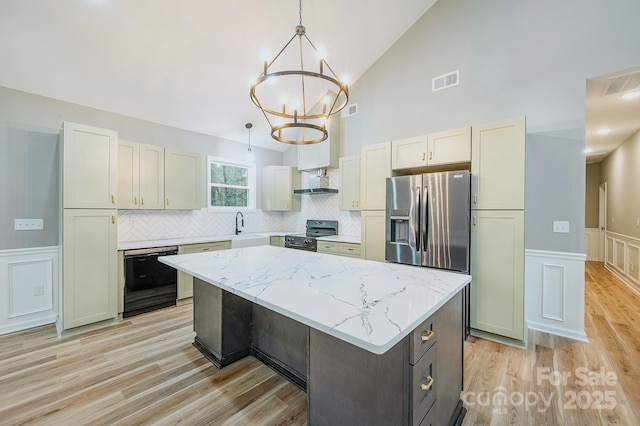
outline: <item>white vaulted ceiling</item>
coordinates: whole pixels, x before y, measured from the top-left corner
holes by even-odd
[[[0,7],[0,85],[11,88],[141,119],[246,143],[245,122],[253,122],[252,144],[282,151],[289,146],[271,140],[264,117],[249,99],[250,81],[260,72],[262,48],[275,54],[293,34],[298,21],[298,0],[1,0]],[[436,0],[302,0],[302,18],[309,37],[316,45],[325,47],[327,60],[336,72],[354,82],[434,4]]]

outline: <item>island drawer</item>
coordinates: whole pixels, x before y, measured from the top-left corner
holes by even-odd
[[[419,425],[432,407],[437,398],[437,388],[436,384],[437,376],[437,352],[436,347],[432,346],[416,365],[411,368],[411,388],[410,397],[412,401],[412,425]]]
[[[410,364],[415,365],[426,352],[434,345],[437,340],[437,327],[436,314],[432,315],[412,332],[410,343]]]

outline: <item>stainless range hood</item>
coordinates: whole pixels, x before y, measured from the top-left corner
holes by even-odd
[[[294,194],[333,194],[338,193],[338,189],[333,188],[329,188],[329,180],[326,174],[326,169],[318,169],[317,176],[313,176],[309,178],[308,184],[309,188],[305,189],[298,189],[294,190]]]

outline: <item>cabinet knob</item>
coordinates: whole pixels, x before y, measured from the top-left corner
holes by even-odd
[[[137,205],[138,204],[137,199],[137,197],[134,197],[134,205]]]
[[[477,194],[474,194],[473,197],[473,203],[476,204],[477,204],[477,200],[478,198]]]
[[[425,159],[425,157],[426,153],[424,152],[423,151],[422,160],[423,162]]]
[[[432,160],[433,158],[433,154],[431,150],[429,153],[429,160]]]
[[[169,206],[170,204],[170,202],[168,198],[166,200],[166,205]]]
[[[477,216],[474,216],[473,219],[473,225],[476,226],[477,224]]]
[[[115,204],[115,197],[112,193],[111,198],[112,205],[113,204]]]
[[[434,379],[430,376],[428,376],[427,379],[427,383],[420,384],[421,390],[426,391],[432,388],[434,381]]]
[[[112,222],[113,225],[114,223],[115,225],[116,221],[115,215],[113,215],[111,216]]]
[[[144,205],[144,197],[141,197],[141,205]]]
[[[431,330],[427,330],[426,333],[422,333],[421,336],[421,341],[427,341],[431,339],[434,335],[435,333]]]

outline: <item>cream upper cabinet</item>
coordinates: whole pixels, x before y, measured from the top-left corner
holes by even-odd
[[[63,301],[62,325],[64,330],[88,324],[116,317],[117,313],[117,226],[115,209],[63,209],[62,249],[63,281],[62,297]]]
[[[179,151],[165,148],[165,198],[164,209],[186,209],[199,210],[201,207],[201,183],[202,179],[201,166],[201,158],[200,154],[189,152]]]
[[[141,209],[164,209],[165,199],[165,148],[147,144],[140,144],[139,179],[140,196],[139,203]],[[200,184],[197,184],[197,192],[200,193]],[[198,203],[197,209],[201,208]]]
[[[264,211],[300,211],[300,195],[293,195],[294,189],[299,189],[301,181],[300,174],[295,168],[286,166],[267,166],[263,168],[262,195],[261,209]]]
[[[373,211],[361,211],[361,257],[364,259],[385,262],[385,210],[375,210]]]
[[[386,142],[380,144],[370,145],[362,147],[361,154],[360,206],[362,210],[384,210],[386,207],[386,178],[391,177],[391,142]]]
[[[524,211],[472,211],[471,245],[471,272],[472,276],[471,293],[472,297],[471,326],[476,329],[519,340],[524,339]]]
[[[339,210],[360,210],[360,164],[361,160],[360,156],[352,156],[348,157],[343,157],[339,159],[340,182],[339,195]]]
[[[394,170],[423,167],[427,166],[427,134],[414,137],[392,141],[391,144],[392,152],[391,156],[392,162],[392,169]]]
[[[63,208],[116,208],[118,187],[118,132],[67,122],[63,122],[61,166],[63,177]]]
[[[313,144],[301,145],[297,146],[298,156],[298,170],[309,170],[321,168],[334,168],[338,167],[340,148],[340,114],[333,114],[329,119],[327,127],[328,133],[328,137],[325,141]]]
[[[139,143],[127,141],[120,139],[118,142],[118,209],[139,209],[139,186],[140,182],[139,163]]]
[[[511,209],[516,210],[524,209],[525,148],[525,117],[473,126],[472,133],[472,209],[491,210]]]
[[[470,162],[471,160],[471,126],[458,129],[427,134],[427,165],[430,166]]]

